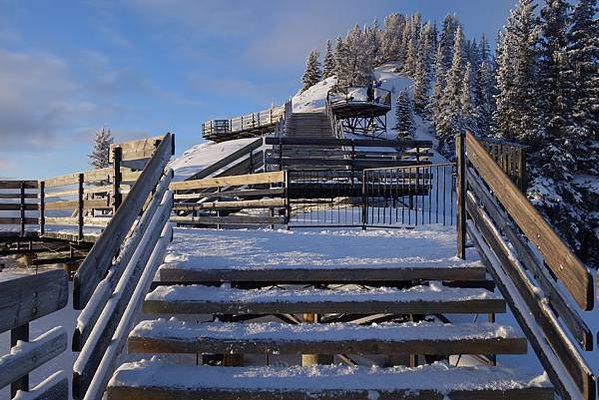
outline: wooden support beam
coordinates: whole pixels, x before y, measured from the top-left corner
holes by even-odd
[[[179,190],[202,189],[229,186],[243,186],[261,184],[282,183],[284,180],[284,172],[270,172],[265,173],[211,178],[192,181],[184,181],[171,183],[170,188],[172,190]]]
[[[457,174],[456,196],[457,200],[457,257],[464,260],[466,259],[466,216],[467,218],[465,200],[466,189],[465,162],[465,151],[464,134],[460,133],[455,136],[456,144]]]

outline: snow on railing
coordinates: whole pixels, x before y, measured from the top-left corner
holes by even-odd
[[[458,256],[465,259],[466,233],[471,238],[494,280],[561,398],[596,399],[596,378],[592,369],[585,360],[581,352],[593,350],[593,333],[582,317],[581,312],[590,311],[594,305],[594,286],[593,277],[589,270],[567,246],[521,192],[518,182],[514,183],[481,142],[471,134],[456,136],[456,146],[458,165]]]

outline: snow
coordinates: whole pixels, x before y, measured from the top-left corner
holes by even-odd
[[[462,288],[453,288],[444,286],[437,282],[431,282],[430,285],[421,285],[403,289],[384,287],[359,289],[354,286],[342,286],[332,289],[318,289],[314,288],[298,289],[253,289],[247,290],[222,287],[211,287],[200,285],[183,285],[159,286],[146,296],[146,301],[153,301],[172,302],[170,301],[221,303],[290,303],[349,302],[440,302],[500,299],[501,297],[484,289]]]
[[[305,367],[294,366],[285,368],[267,367],[217,367],[161,365],[151,360],[124,364],[110,382],[110,386],[141,386],[148,387],[167,386],[190,390],[205,388],[219,388],[227,390],[256,389],[267,391],[296,390],[302,391],[321,390],[363,390],[373,391],[373,396],[380,391],[399,390],[403,389],[412,391],[425,390],[434,390],[444,394],[456,390],[505,390],[529,387],[543,387],[548,385],[545,378],[505,368],[479,366],[455,368],[441,362],[413,368],[398,366],[392,368],[366,367],[351,367],[344,365],[313,366]]]
[[[141,321],[132,332],[131,336],[144,337],[162,337],[167,338],[174,337],[192,340],[206,338],[214,340],[230,340],[241,339],[249,341],[262,340],[284,341],[289,340],[316,341],[367,340],[409,341],[414,340],[432,340],[436,341],[478,339],[493,339],[497,338],[508,339],[522,337],[513,327],[505,325],[488,323],[476,324],[448,324],[428,322],[384,323],[367,326],[343,323],[309,324],[304,323],[295,325],[273,322],[251,323],[206,323],[198,324],[174,318],[167,319],[162,318],[154,320]]]
[[[188,149],[170,163],[170,167],[174,170],[175,174],[174,181],[180,181],[188,178],[227,156],[257,140],[256,138],[246,138],[227,141],[219,143],[208,142],[196,145]]]
[[[456,257],[456,237],[455,228],[436,225],[428,225],[409,230],[405,229],[376,230],[342,229],[306,230],[296,231],[259,229],[255,230],[229,230],[176,228],[173,242],[169,247],[165,262],[180,268],[239,268],[243,269],[260,268],[310,268],[326,266],[328,268],[364,268],[368,266],[385,267],[402,267],[411,268],[436,266],[445,268],[476,267],[480,266],[474,249],[468,249],[468,261],[464,261]]]

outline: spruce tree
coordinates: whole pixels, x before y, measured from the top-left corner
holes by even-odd
[[[429,108],[429,94],[431,87],[431,79],[433,58],[435,37],[434,25],[429,21],[421,30],[419,41],[419,45],[418,54],[415,65],[413,93],[414,108],[416,113],[421,116],[425,116]]]
[[[469,61],[466,66],[462,85],[460,103],[461,101],[461,128],[472,132],[478,134],[479,130],[477,125],[476,110],[473,101],[472,90],[473,92],[473,81],[472,77],[473,73],[473,69],[472,65]]]
[[[335,56],[333,50],[331,41],[327,39],[326,46],[326,51],[323,66],[323,71],[322,75],[323,79],[325,79],[335,75]]]
[[[413,106],[407,89],[403,89],[399,94],[396,101],[396,107],[395,111],[396,121],[394,129],[397,133],[397,139],[403,139],[410,138],[414,135],[415,127],[413,112]]]
[[[434,66],[435,80],[430,106],[430,111],[433,123],[435,127],[440,123],[442,108],[443,95],[446,79],[446,74],[443,60],[444,58],[441,44],[438,44],[437,50],[435,56],[435,62]]]
[[[306,62],[306,68],[304,73],[302,77],[302,81],[303,85],[302,91],[306,90],[317,83],[322,80],[322,73],[320,63],[318,60],[320,55],[318,51],[314,50],[309,53],[308,58]]]
[[[533,146],[534,151],[543,140],[544,135],[540,122],[538,93],[536,92],[538,85],[538,40],[539,30],[537,18],[534,13],[535,7],[533,0],[519,0],[517,8],[512,11],[500,39],[497,52],[497,71],[496,76],[498,92],[496,96],[497,109],[494,115],[494,119],[498,136],[510,140]]]
[[[437,137],[439,141],[438,146],[438,151],[445,156],[450,158],[454,158],[454,136],[462,130],[463,126],[461,118],[461,110],[462,104],[461,93],[463,84],[464,64],[464,38],[461,28],[457,29],[455,36],[451,69],[448,71],[446,83],[441,103],[441,114],[437,125],[436,126]]]
[[[476,125],[480,136],[491,136],[492,121],[494,109],[493,88],[493,72],[488,61],[484,60],[476,74],[474,89],[474,105],[476,112]]]
[[[384,21],[384,27],[381,39],[381,54],[380,61],[381,63],[390,62],[395,62],[399,60],[400,54],[401,36],[402,38],[403,27],[405,24],[405,18],[402,14],[394,13],[387,16]]]
[[[109,159],[110,151],[110,147],[114,142],[110,129],[103,125],[102,128],[96,132],[92,148],[92,151],[89,155],[89,163],[93,168],[98,169],[105,168],[110,165]]]

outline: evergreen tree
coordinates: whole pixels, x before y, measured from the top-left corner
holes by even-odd
[[[461,123],[463,129],[476,133],[479,131],[477,124],[477,117],[472,95],[473,87],[473,78],[472,80],[473,69],[472,65],[469,61],[466,66],[466,67],[462,84],[461,95]]]
[[[394,129],[397,133],[397,139],[402,139],[411,138],[413,135],[415,130],[415,126],[413,114],[413,105],[407,90],[403,89],[399,94],[396,101],[396,110],[395,108],[396,123]]]
[[[339,71],[342,75],[338,75],[338,84],[340,87],[359,86],[366,86],[372,82],[374,70],[372,52],[366,33],[357,24],[347,35],[343,42],[342,55],[337,61],[340,65]]]
[[[451,67],[453,56],[453,52],[456,32],[460,26],[460,24],[457,18],[454,14],[448,14],[443,20],[441,36],[439,45],[440,43],[441,50],[443,54],[443,62],[444,70],[447,71]]]
[[[349,71],[350,57],[349,52],[346,45],[344,41],[341,37],[338,37],[336,42],[335,53],[335,74],[337,77],[337,86],[340,88],[345,88],[349,86],[350,73]]]
[[[476,74],[474,89],[474,102],[476,118],[476,125],[480,136],[488,136],[491,134],[492,122],[494,110],[493,87],[493,72],[488,61],[484,61]]]
[[[89,163],[93,168],[98,169],[105,168],[110,165],[109,159],[110,151],[110,147],[114,142],[113,137],[109,128],[103,126],[100,130],[96,131],[91,154],[89,154]]]
[[[318,51],[314,50],[309,53],[308,58],[306,62],[306,68],[304,73],[302,77],[302,81],[303,85],[302,91],[306,90],[317,83],[322,80],[322,73],[320,63],[318,60],[320,55]]]
[[[400,40],[402,36],[403,28],[405,22],[405,18],[402,14],[394,13],[387,16],[384,21],[384,29],[382,33],[381,44],[381,54],[380,61],[381,63],[398,61],[400,52]]]
[[[429,94],[431,87],[431,79],[433,58],[435,37],[434,25],[429,21],[421,30],[419,42],[418,56],[417,56],[414,75],[413,98],[415,112],[421,116],[425,115],[429,108]]]
[[[377,66],[381,64],[381,32],[377,18],[373,20],[372,26],[366,28],[367,40],[369,44],[373,65]]]
[[[512,11],[500,39],[497,52],[497,71],[496,76],[498,92],[496,96],[497,109],[494,115],[494,119],[498,136],[510,140],[530,145],[536,150],[544,135],[540,125],[537,87],[538,83],[538,52],[537,48],[539,31],[537,19],[534,14],[535,6],[532,0],[519,0],[517,8]]]
[[[335,56],[333,50],[331,41],[327,39],[326,46],[326,51],[323,66],[323,72],[322,77],[325,79],[335,75],[335,69],[336,65],[335,60]]]
[[[419,41],[421,26],[421,15],[418,13],[410,18],[409,28],[404,32],[405,44],[404,42],[405,54],[402,67],[402,73],[407,76],[413,77],[416,69],[416,64],[418,56],[419,46]]]
[[[440,118],[436,127],[437,136],[439,141],[438,146],[438,151],[445,156],[450,158],[454,158],[454,136],[463,130],[463,123],[461,119],[462,111],[461,113],[462,104],[461,93],[463,84],[464,64],[464,38],[460,26],[455,35],[452,63],[450,70],[448,71],[446,83],[441,104],[442,106]]]
[[[443,60],[444,58],[441,44],[438,44],[435,56],[434,73],[435,71],[435,82],[433,88],[433,92],[430,105],[430,111],[433,123],[435,127],[439,125],[441,116],[443,95],[446,79],[446,74]]]

